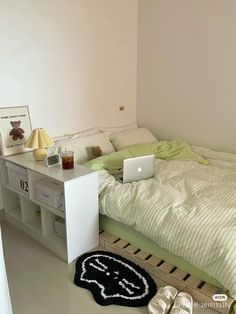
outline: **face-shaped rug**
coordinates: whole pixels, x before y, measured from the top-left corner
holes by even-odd
[[[108,305],[113,304],[134,307],[146,306],[150,300],[155,294],[157,290],[156,284],[149,274],[142,268],[130,261],[116,254],[103,251],[96,251],[87,253],[79,257],[76,263],[76,272],[74,282],[76,285],[90,290],[91,291],[96,302],[101,305]]]

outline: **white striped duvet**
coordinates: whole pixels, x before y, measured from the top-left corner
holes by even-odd
[[[182,257],[196,267],[204,271],[219,281],[228,289],[231,296],[236,299],[236,176],[236,155],[216,152],[200,147],[192,147],[195,151],[209,160],[210,166],[205,166],[189,161],[170,161],[156,160],[156,173],[153,179],[125,184],[121,184],[105,171],[99,171],[100,207],[100,212],[111,217],[116,220],[132,226],[167,250]]]

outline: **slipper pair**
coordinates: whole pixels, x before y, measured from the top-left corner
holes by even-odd
[[[178,293],[177,289],[171,286],[165,286],[167,287],[162,287],[158,290],[156,294],[150,301],[148,305],[148,310],[149,314],[168,314],[166,313],[173,314],[192,314],[193,306],[193,301],[192,297],[188,293],[182,292]]]

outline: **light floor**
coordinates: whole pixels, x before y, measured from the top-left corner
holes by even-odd
[[[113,306],[103,307],[96,304],[93,299],[89,291],[79,288],[73,284],[74,268],[74,263],[69,265],[40,244],[10,224],[4,222],[2,225],[2,230],[4,250],[7,271],[13,310],[14,314],[104,314],[138,314],[140,313],[147,314],[147,307],[136,308]],[[198,308],[194,308],[194,314],[216,314],[215,311]]]

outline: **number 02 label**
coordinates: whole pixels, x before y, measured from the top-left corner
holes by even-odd
[[[29,192],[28,187],[28,182],[26,180],[22,180],[21,178],[20,183],[21,190],[23,190],[23,191],[28,193]]]

